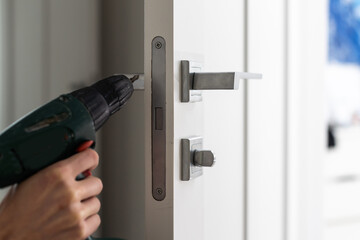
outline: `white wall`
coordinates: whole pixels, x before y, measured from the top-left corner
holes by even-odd
[[[13,33],[12,37],[12,42],[10,66],[11,76],[7,81],[11,81],[11,86],[13,93],[11,97],[11,104],[9,107],[13,110],[12,121],[16,120],[28,112],[45,102],[44,96],[46,89],[44,84],[45,80],[43,74],[45,67],[44,54],[47,49],[43,47],[46,40],[44,31],[45,23],[44,19],[45,15],[45,6],[41,0],[24,1],[20,0],[16,0],[12,2],[13,6],[13,13],[11,17],[13,22],[11,26]]]
[[[324,161],[323,196],[323,219],[324,235],[323,240],[336,240],[341,239],[354,240],[360,238],[360,208],[359,204],[360,200],[360,163],[359,161],[360,151],[359,147],[360,143],[360,126],[349,126],[347,127],[336,128],[336,147],[327,151]]]
[[[358,65],[354,64],[346,64],[331,62],[326,65],[326,76],[327,103],[326,116],[328,121],[335,126],[334,130],[336,141],[336,147],[326,150],[326,155],[323,164],[323,236],[323,240],[336,240],[341,239],[354,240],[360,238],[360,209],[359,205],[360,199],[360,166],[359,161],[360,151],[359,147],[360,143],[360,130],[358,122],[355,119],[355,114],[359,115],[360,111],[360,70]]]
[[[288,240],[317,240],[322,239],[322,169],[322,163],[326,147],[325,97],[324,70],[326,59],[327,0],[315,1],[308,0],[304,1],[288,0],[288,38],[289,42],[288,63],[288,75],[289,79],[288,92],[288,118],[289,130],[287,134],[288,142],[288,210],[287,216],[289,220]]]
[[[352,124],[355,113],[359,115],[360,111],[360,70],[359,66],[351,64],[343,65],[345,64],[339,64],[333,63],[331,64],[327,64],[326,69],[326,79],[327,101],[327,120],[332,124],[338,126],[348,126]]]
[[[101,24],[101,13],[100,0],[79,0],[75,1],[69,0],[43,0],[47,13],[44,20],[45,28],[45,42],[43,46],[46,52],[44,58],[46,69],[44,69],[44,77],[49,79],[45,83],[47,88],[44,93],[46,98],[52,99],[63,93],[88,85],[98,80],[102,77],[101,67],[102,63],[101,58],[101,35],[102,31]]]

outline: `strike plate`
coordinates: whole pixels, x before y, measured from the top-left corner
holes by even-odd
[[[152,80],[151,84],[152,92],[152,194],[154,199],[158,201],[164,200],[166,196],[166,43],[164,38],[158,36],[153,39],[152,44],[152,59],[151,74]]]

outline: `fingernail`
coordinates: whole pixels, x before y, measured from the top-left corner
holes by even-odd
[[[83,175],[86,177],[88,177],[92,175],[92,172],[89,170],[87,170],[83,172]]]

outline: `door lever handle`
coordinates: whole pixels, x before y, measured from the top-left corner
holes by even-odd
[[[261,79],[263,74],[236,72],[212,73],[194,72],[190,72],[190,62],[184,59],[181,63],[181,102],[190,102],[190,90],[238,90],[239,86],[240,79]]]

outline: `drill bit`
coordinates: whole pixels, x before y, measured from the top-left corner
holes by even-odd
[[[139,79],[140,75],[135,75],[131,78],[130,79],[132,83],[133,81],[133,83],[137,80]]]
[[[144,74],[136,74],[134,75],[126,75],[130,80],[133,84],[134,90],[144,90]]]

